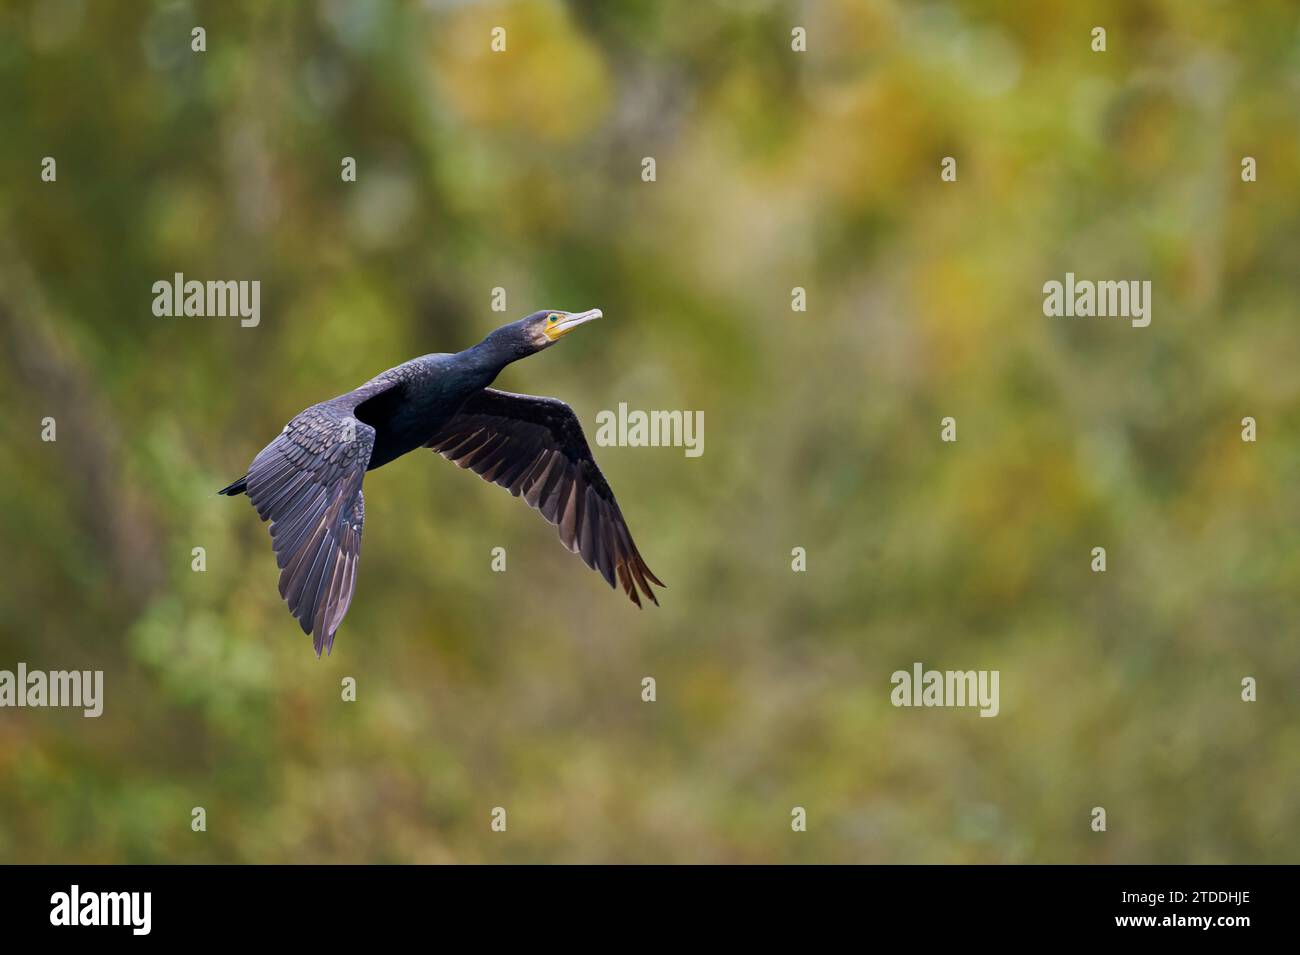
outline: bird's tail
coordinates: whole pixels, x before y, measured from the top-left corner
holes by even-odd
[[[236,496],[247,491],[247,474],[238,479],[216,493],[223,495]]]

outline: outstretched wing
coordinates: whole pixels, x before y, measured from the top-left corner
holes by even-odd
[[[282,433],[255,457],[247,476],[247,492],[263,521],[268,520],[280,574],[279,590],[304,632],[312,634],[315,652],[331,650],[335,633],[347,611],[354,592],[364,518],[363,479],[375,441],[375,429],[354,417],[351,403],[338,399],[308,408],[293,419]]]
[[[659,603],[649,583],[664,587],[649,569],[636,548],[613,493],[594,460],[577,417],[567,403],[554,399],[486,389],[473,395],[428,444],[446,458],[519,496],[557,527],[562,542],[602,575],[613,588],[616,576],[630,599],[640,607],[638,588],[654,603]]]

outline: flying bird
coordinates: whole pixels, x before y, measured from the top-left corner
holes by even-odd
[[[631,601],[641,607],[639,592],[659,604],[650,584],[665,587],[641,558],[610,486],[596,464],[575,412],[560,399],[508,393],[488,387],[506,365],[548,348],[573,329],[603,316],[599,308],[581,312],[539,311],[492,331],[482,342],[461,352],[423,355],[383,372],[357,389],[303,410],[255,457],[246,474],[218,492],[230,496],[247,494],[262,520],[268,522],[280,573],[279,591],[304,632],[312,635],[315,653],[328,652],[354,595],[364,520],[363,475],[417,448],[428,448],[522,498],[557,527],[561,541],[614,588],[616,578]]]

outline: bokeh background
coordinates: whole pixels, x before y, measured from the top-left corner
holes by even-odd
[[[0,710],[0,860],[10,862],[1295,862],[1299,853],[1300,381],[1300,10],[1291,2],[884,2],[160,3],[6,0],[0,8],[0,524],[0,668],[103,668],[106,712],[96,721],[65,710]],[[496,325],[540,307],[597,307],[608,317],[501,376],[502,388],[564,397],[588,426],[607,407],[704,410],[704,457],[669,448],[596,449],[649,564],[669,585],[660,608],[639,612],[568,554],[536,513],[432,454],[416,453],[366,477],[367,527],[357,596],[330,658],[319,660],[280,602],[268,535],[247,502],[214,496],[295,413],[416,354],[463,349]],[[889,674],[912,666],[1001,671],[1001,715],[891,707]],[[1153,324],[1043,317],[1041,286],[1064,275],[1153,281]],[[153,316],[151,283],[173,276],[262,281],[262,322]],[[1109,572],[1089,572],[1092,547],[1107,547]],[[790,807],[807,808],[809,831],[791,833]],[[958,182],[940,182],[941,157],[958,158]],[[41,157],[57,157],[57,183],[39,181]],[[492,807],[509,810],[507,833],[489,831]],[[945,415],[958,419],[958,443],[938,440]],[[507,28],[507,53],[489,52],[492,27]],[[1259,702],[1239,700],[1244,676],[1259,680]],[[358,182],[340,181],[341,157],[357,158]],[[1091,807],[1107,808],[1108,832],[1090,831]],[[489,309],[495,286],[508,289],[508,315]],[[207,29],[207,53],[190,52],[191,27]],[[791,287],[807,288],[808,312],[791,312]],[[1245,155],[1258,159],[1259,182],[1240,181]],[[807,28],[808,52],[790,51],[792,27]],[[1258,419],[1258,443],[1239,439],[1245,415]],[[40,442],[42,417],[57,419],[57,443]],[[508,573],[489,570],[495,546],[508,549]],[[207,809],[208,832],[190,831],[193,806]],[[1108,52],[1089,49],[1096,25],[1108,28]],[[657,678],[658,702],[639,699],[645,675]],[[808,572],[791,572],[794,546],[807,548]],[[207,572],[191,571],[192,547],[207,548]],[[642,157],[657,159],[657,182],[640,180]],[[358,681],[357,703],[339,699],[346,676]]]

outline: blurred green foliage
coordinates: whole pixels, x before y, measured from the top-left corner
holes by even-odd
[[[107,700],[100,720],[61,710],[0,710],[0,861],[439,862],[447,861],[1274,862],[1297,860],[1300,405],[1300,113],[1300,12],[1290,2],[826,2],[147,3],[28,0],[0,5],[0,461],[6,586],[0,589],[0,668],[104,668]],[[638,612],[568,554],[536,514],[431,454],[416,453],[366,477],[368,515],[358,594],[331,657],[317,661],[279,599],[267,532],[247,503],[214,496],[295,413],[416,354],[463,349],[505,319],[546,307],[603,307],[607,319],[504,374],[502,388],[564,397],[589,427],[603,407],[703,409],[707,450],[597,448],[648,563],[669,585],[661,608]],[[1153,280],[1153,324],[1043,318],[1040,288],[1064,275]],[[889,676],[912,665],[1001,670],[1001,714],[892,708]],[[262,281],[262,322],[153,317],[151,284],[173,276]],[[1259,679],[1259,703],[1239,701],[1242,676]],[[958,418],[957,444],[939,443],[942,416]],[[1108,548],[1108,573],[1089,572],[1091,547]],[[494,286],[509,290],[509,315],[488,309]],[[791,26],[807,27],[808,53],[790,52]],[[1091,807],[1107,807],[1109,832],[1089,831]],[[789,831],[793,805],[808,808],[808,833]],[[808,573],[790,572],[791,547],[808,548]],[[1258,158],[1259,182],[1240,182],[1243,155]],[[939,181],[944,155],[959,158],[958,182]],[[494,546],[508,548],[508,573],[488,571]],[[1258,444],[1239,440],[1243,416],[1259,420]],[[207,808],[208,832],[190,832],[190,807]],[[509,809],[509,832],[488,831],[496,805]],[[41,157],[57,157],[57,183],[39,181]],[[341,157],[357,158],[358,182],[340,182]],[[791,287],[807,288],[808,312],[790,312]],[[1089,50],[1094,25],[1108,28],[1108,52]],[[639,701],[644,675],[658,679],[658,702]],[[640,181],[642,156],[657,158],[658,182]],[[42,417],[57,418],[58,442],[40,442]],[[358,680],[358,702],[339,701],[344,676]],[[496,25],[508,29],[505,54],[487,46]],[[207,572],[191,572],[192,547],[207,548]],[[193,26],[206,28],[207,52],[190,52]]]

